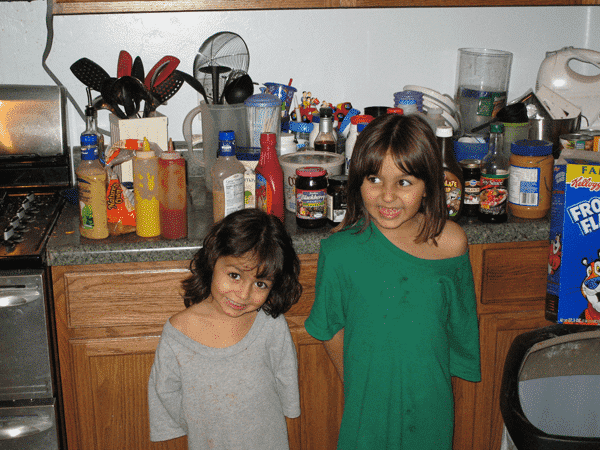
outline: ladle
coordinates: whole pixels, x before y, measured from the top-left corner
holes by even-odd
[[[233,79],[225,86],[222,98],[224,98],[227,104],[235,104],[242,103],[254,93],[254,85],[249,75],[245,73],[245,74]]]

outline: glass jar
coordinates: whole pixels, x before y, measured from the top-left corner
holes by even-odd
[[[327,221],[326,211],[327,203],[327,187],[326,170],[320,167],[303,167],[296,170],[296,222],[299,227],[312,229],[319,228],[325,225]]]
[[[329,182],[327,190],[327,207],[326,211],[327,215],[328,223],[333,226],[339,225],[343,220],[347,210],[347,203],[346,192],[348,179],[347,175],[337,175],[329,177]]]

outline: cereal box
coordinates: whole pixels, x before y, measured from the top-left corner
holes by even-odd
[[[560,323],[600,325],[600,154],[581,150],[564,150],[554,166],[553,192],[551,213],[546,305],[546,319]]]

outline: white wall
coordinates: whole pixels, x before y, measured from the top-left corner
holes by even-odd
[[[58,16],[53,19],[54,38],[47,65],[82,106],[86,101],[85,87],[70,73],[69,66],[81,57],[89,57],[115,76],[119,51],[124,48],[134,56],[141,55],[147,71],[164,55],[171,54],[181,59],[180,69],[192,74],[195,55],[206,38],[219,31],[232,31],[243,37],[249,49],[250,57],[249,72],[254,81],[287,83],[290,77],[299,91],[308,90],[320,99],[335,103],[349,101],[359,109],[372,105],[393,105],[393,94],[408,84],[420,85],[452,95],[455,87],[457,49],[461,47],[485,47],[507,50],[514,53],[509,92],[509,100],[534,87],[538,69],[547,51],[570,45],[600,50],[600,31],[593,25],[600,18],[600,7],[428,8],[166,13]],[[0,2],[0,84],[54,84],[41,63],[47,37],[45,0],[30,2]],[[169,134],[175,140],[182,140],[181,125],[184,117],[198,102],[196,92],[186,85],[160,111],[169,117]],[[70,106],[70,142],[76,146],[84,123]],[[100,125],[108,129],[108,111],[100,111]]]

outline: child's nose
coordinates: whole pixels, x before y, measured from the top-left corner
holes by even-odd
[[[235,291],[236,296],[237,295],[238,299],[243,300],[247,299],[249,297],[252,286],[252,282],[243,282],[238,285],[236,290]]]
[[[382,192],[383,200],[387,202],[393,201],[395,197],[395,191],[393,186],[389,185],[384,185],[382,188]]]

